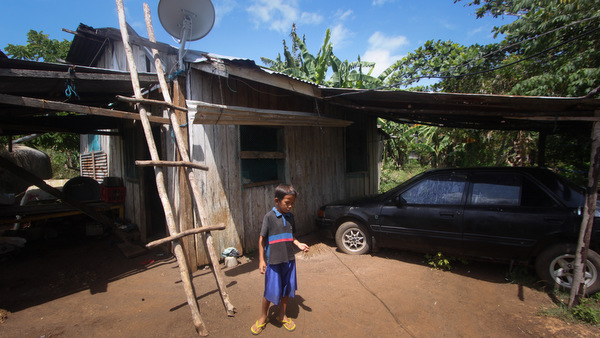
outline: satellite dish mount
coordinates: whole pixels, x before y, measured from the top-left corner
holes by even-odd
[[[185,53],[185,45],[187,41],[193,41],[201,39],[209,33],[214,25],[215,17],[214,7],[211,0],[159,0],[158,13],[161,24],[166,31],[180,42],[180,47],[178,56],[179,70],[184,70],[183,57]]]

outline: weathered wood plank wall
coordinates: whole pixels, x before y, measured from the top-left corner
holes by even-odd
[[[192,159],[210,167],[209,172],[202,174],[203,191],[211,213],[207,218],[213,222],[227,221],[227,231],[214,233],[218,252],[234,245],[239,251],[257,249],[259,233],[264,214],[274,206],[274,184],[243,188],[239,155],[239,126],[225,125],[192,125],[191,131]],[[315,229],[314,221],[319,206],[328,202],[346,197],[346,186],[344,158],[344,129],[311,127],[283,126],[285,159],[285,181],[294,185],[300,194],[294,209],[299,234],[305,234]],[[213,103],[258,108],[290,110],[312,112],[316,110],[314,99],[275,89],[266,85],[233,78],[226,79],[198,71],[192,71],[190,77],[190,99]],[[360,193],[370,190],[369,174],[364,176],[357,185],[361,186]]]

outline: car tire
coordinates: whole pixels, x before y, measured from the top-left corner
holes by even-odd
[[[369,252],[371,248],[371,239],[369,231],[362,225],[351,221],[347,221],[340,225],[336,232],[335,237],[337,247],[343,252],[347,254],[356,255],[364,254]]]
[[[570,289],[573,279],[573,275],[576,246],[571,244],[560,244],[552,247],[544,251],[537,257],[535,265],[536,272],[541,279],[549,285],[555,288],[562,289]],[[600,291],[600,255],[593,250],[589,250],[585,270],[585,276],[586,294],[592,294]]]

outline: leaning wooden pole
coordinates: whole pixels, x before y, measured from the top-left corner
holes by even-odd
[[[195,293],[184,252],[179,240],[173,240],[173,250],[177,260],[188,303],[192,313],[193,320],[196,330],[200,335],[205,336],[209,334],[200,315]],[[129,36],[127,30],[123,2],[123,0],[116,0],[121,33],[129,67],[135,96],[138,99],[142,99],[141,89],[139,83],[137,68],[133,56],[133,52],[129,43]],[[177,231],[171,206],[165,186],[165,179],[162,167],[154,167],[158,192],[164,209],[168,229],[171,235],[176,235]],[[147,111],[144,105],[140,103],[139,110],[145,135],[152,160],[156,162],[160,160],[153,136],[150,124],[147,117]]]
[[[234,316],[235,312],[235,308],[229,298],[224,281],[224,276],[219,265],[219,257],[215,250],[211,232],[207,231],[202,234],[204,241],[204,246],[209,256],[213,272],[215,276],[226,311],[229,316]],[[193,193],[197,214],[201,227],[207,226],[206,214],[196,174],[191,167],[184,167],[186,172],[191,189]],[[191,162],[177,118],[172,108],[168,108],[169,116],[177,144],[177,148],[181,157],[183,162]],[[158,50],[153,48],[152,51],[159,80],[164,98],[168,105],[172,105],[172,99],[169,94],[166,78],[159,57]],[[145,19],[150,42],[156,42],[151,19],[150,8],[145,2],[144,7]]]

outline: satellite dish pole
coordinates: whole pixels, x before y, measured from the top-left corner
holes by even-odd
[[[198,40],[207,35],[211,30],[214,24],[215,18],[215,11],[211,0],[160,0],[158,7],[158,13],[161,24],[166,31],[180,42],[180,47],[178,55],[179,71],[184,70],[183,57],[185,54],[185,42]]]

